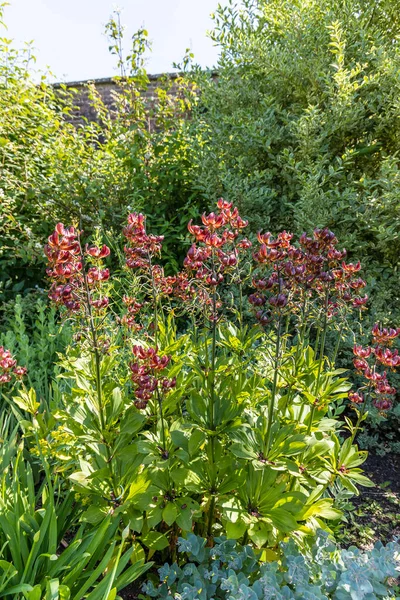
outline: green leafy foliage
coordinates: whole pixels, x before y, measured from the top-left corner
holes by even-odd
[[[149,101],[150,83],[143,65],[143,53],[146,49],[145,32],[141,30],[133,36],[131,53],[118,59],[126,66],[124,78],[117,79],[115,87],[115,107],[109,111],[92,84],[84,90],[97,116],[97,121],[76,123],[75,100],[79,91],[63,85],[52,86],[43,74],[38,85],[31,67],[32,53],[30,47],[21,52],[13,48],[11,41],[4,37],[0,38],[0,109],[3,116],[0,125],[0,159],[2,167],[0,226],[0,300],[6,300],[31,290],[42,281],[43,265],[41,242],[50,232],[53,222],[68,219],[77,223],[81,220],[84,227],[92,231],[95,224],[101,224],[111,237],[126,217],[128,207],[146,210],[159,233],[167,234],[166,262],[174,269],[182,253],[183,240],[186,230],[186,214],[196,213],[192,190],[191,125],[187,115],[196,99],[196,94],[180,77],[161,79],[152,93],[155,97]],[[114,48],[122,41],[122,30],[112,18],[107,29]]]
[[[399,316],[399,213],[398,209],[399,187],[398,161],[399,137],[398,75],[400,59],[397,30],[399,6],[397,0],[379,1],[379,7],[363,0],[311,2],[249,0],[239,3],[232,1],[216,9],[211,37],[220,50],[216,79],[195,69],[188,76],[198,82],[201,89],[201,102],[195,118],[200,134],[201,144],[196,154],[199,191],[210,203],[216,192],[237,204],[245,215],[252,218],[254,232],[263,226],[274,230],[282,228],[299,233],[310,227],[327,226],[335,231],[351,255],[362,255],[368,269],[373,319],[385,320]]]
[[[74,500],[74,495],[57,477],[52,481],[45,463],[45,481],[39,484],[31,466],[24,458],[23,446],[17,447],[14,430],[3,445],[1,451],[2,473],[0,503],[0,595],[17,599],[24,597],[29,600],[60,598],[84,598],[101,599],[129,584],[149,568],[142,558],[134,559],[135,547],[128,539],[129,529],[120,534],[116,532],[117,524],[108,516],[95,527],[78,524],[80,507]]]
[[[55,379],[58,371],[56,364],[59,351],[64,351],[67,345],[71,342],[72,334],[71,327],[66,323],[60,324],[57,310],[53,307],[49,307],[47,300],[35,294],[31,294],[25,297],[19,295],[11,302],[3,307],[4,320],[3,331],[0,335],[0,345],[10,350],[19,364],[27,369],[27,380],[30,386],[34,388],[38,398],[49,405],[59,392]]]

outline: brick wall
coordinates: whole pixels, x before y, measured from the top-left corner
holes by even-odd
[[[87,83],[93,83],[100,95],[106,107],[112,110],[114,103],[114,96],[118,91],[118,86],[113,78],[94,79],[96,80],[68,82],[64,84],[67,88],[74,88],[77,92],[74,99],[74,104],[77,108],[72,114],[70,118],[71,122],[76,123],[82,122],[82,117],[86,118],[90,121],[96,121],[96,113],[94,109],[91,105],[88,96]],[[171,79],[175,79],[180,75],[177,73],[169,73],[165,74],[148,75],[149,81],[149,85],[144,95],[148,99],[150,104],[155,98],[154,91],[159,84],[160,79],[166,77]],[[54,84],[54,88],[59,88],[62,84]],[[172,87],[172,93],[174,93],[174,87]]]

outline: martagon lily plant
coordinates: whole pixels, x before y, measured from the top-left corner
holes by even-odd
[[[217,533],[278,552],[279,542],[290,535],[304,541],[320,528],[338,527],[342,516],[337,498],[358,493],[358,485],[372,485],[359,468],[367,456],[354,443],[371,401],[382,411],[389,410],[394,391],[378,365],[394,368],[399,365],[399,354],[391,348],[400,330],[374,327],[372,347],[355,346],[355,367],[366,382],[355,392],[341,370],[333,367],[352,311],[363,311],[368,300],[360,274],[361,264],[346,262],[346,250],[339,250],[336,236],[327,229],[316,229],[310,238],[305,233],[295,242],[292,233],[259,233],[253,245],[244,233],[248,224],[230,202],[220,199],[214,212],[202,215],[202,223],[187,225],[193,240],[179,274],[165,276],[161,261],[163,237],[147,233],[144,214],[130,214],[123,235],[125,239],[125,278],[113,278],[106,264],[110,254],[108,246],[83,243],[84,232],[58,224],[44,249],[49,262],[50,297],[60,308],[61,313],[75,322],[75,343],[60,362],[68,384],[55,419],[40,418],[39,451],[82,497],[82,519],[94,524],[111,516],[129,529],[129,539],[138,541],[151,555],[158,550],[167,558],[175,557],[177,538],[191,532],[207,537],[211,546]],[[340,420],[346,398],[356,414]]]

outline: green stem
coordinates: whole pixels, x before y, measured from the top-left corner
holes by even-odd
[[[304,348],[305,335],[307,322],[307,310],[306,295],[304,295],[301,312],[302,320],[301,326],[298,329],[298,337],[296,346],[296,350],[294,362],[294,372],[293,376],[296,380],[298,369],[298,362],[300,357],[300,353]],[[293,383],[291,383],[288,393],[287,399],[285,407],[285,412],[288,405],[292,401]],[[304,405],[303,404],[300,410],[299,421],[302,415]]]
[[[214,514],[215,506],[215,495],[212,495],[211,498],[209,512],[207,530],[207,537],[210,538],[212,537],[212,530]]]
[[[359,427],[362,421],[367,408],[367,404],[371,396],[372,384],[370,380],[368,387],[362,408],[359,412],[358,418],[351,437],[351,442],[352,444],[359,430]],[[377,363],[376,359],[373,368],[373,372],[375,373]]]
[[[319,350],[319,346],[321,330],[320,326],[318,325],[317,329],[317,333],[314,348],[314,357],[317,357]]]
[[[216,306],[217,302],[215,286],[213,286],[212,303],[212,345],[211,349],[210,382],[210,394],[209,417],[209,425],[212,432],[211,443],[211,451],[210,462],[212,476],[210,481],[211,485],[210,493],[212,494],[210,505],[208,521],[208,536],[211,537],[212,533],[212,528],[214,516],[215,502],[215,476],[214,472],[215,468],[215,437],[214,433],[215,427],[215,373],[216,351]],[[212,261],[212,274],[215,275],[214,251],[213,250]]]
[[[162,398],[157,384],[156,391],[157,399],[159,408],[161,425],[161,433],[162,445],[162,449],[165,454],[166,450],[166,443],[165,428],[163,415],[162,402]]]
[[[156,289],[153,274],[151,255],[148,251],[148,258],[150,270],[150,276],[152,296],[153,303],[154,319],[154,339],[155,349],[157,352],[158,346],[158,301]],[[163,413],[162,403],[162,399],[159,392],[158,386],[157,384],[156,392],[159,410],[159,415],[161,423],[161,435],[162,451],[166,453],[166,442],[164,422]]]
[[[270,449],[272,424],[275,404],[275,400],[277,388],[278,375],[279,367],[280,351],[281,339],[281,323],[282,315],[280,310],[279,315],[277,327],[277,336],[275,349],[274,370],[274,375],[270,403],[268,409],[268,421],[266,437],[266,455],[268,455]]]
[[[243,343],[243,289],[239,266],[239,257],[237,251],[236,253],[237,262],[236,267],[236,272],[238,284],[239,294],[239,307],[238,316],[240,335],[240,339]]]
[[[342,323],[339,330],[338,335],[335,346],[331,362],[333,366],[335,364],[340,345],[343,331],[344,327],[344,324]]]
[[[329,291],[327,290],[326,292],[324,310],[324,320],[322,332],[321,344],[319,356],[319,360],[317,377],[315,389],[315,395],[316,399],[315,402],[318,402],[318,397],[320,385],[320,379],[322,370],[322,366],[324,361],[324,354],[326,338],[327,328],[327,317],[329,297]],[[314,402],[310,413],[310,417],[307,434],[310,434],[312,427],[313,418],[315,413],[316,405]]]
[[[112,457],[109,445],[105,437],[106,427],[102,394],[101,361],[98,343],[98,339],[91,303],[91,297],[86,270],[86,262],[79,237],[79,243],[82,266],[82,269],[86,299],[86,308],[92,342],[92,347],[95,359],[95,368],[96,388],[102,441],[106,450],[107,462],[110,474],[111,482],[115,492],[116,489],[112,467]]]
[[[242,546],[245,546],[247,544],[248,540],[248,531],[247,528],[244,534],[242,542]]]

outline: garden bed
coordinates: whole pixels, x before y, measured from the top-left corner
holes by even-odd
[[[383,456],[370,454],[363,466],[366,475],[376,484],[376,488],[363,488],[359,497],[353,498],[352,503],[355,508],[349,516],[349,526],[343,532],[342,545],[356,544],[359,548],[370,549],[379,540],[385,543],[392,542],[395,536],[400,537],[400,457],[397,453]]]

